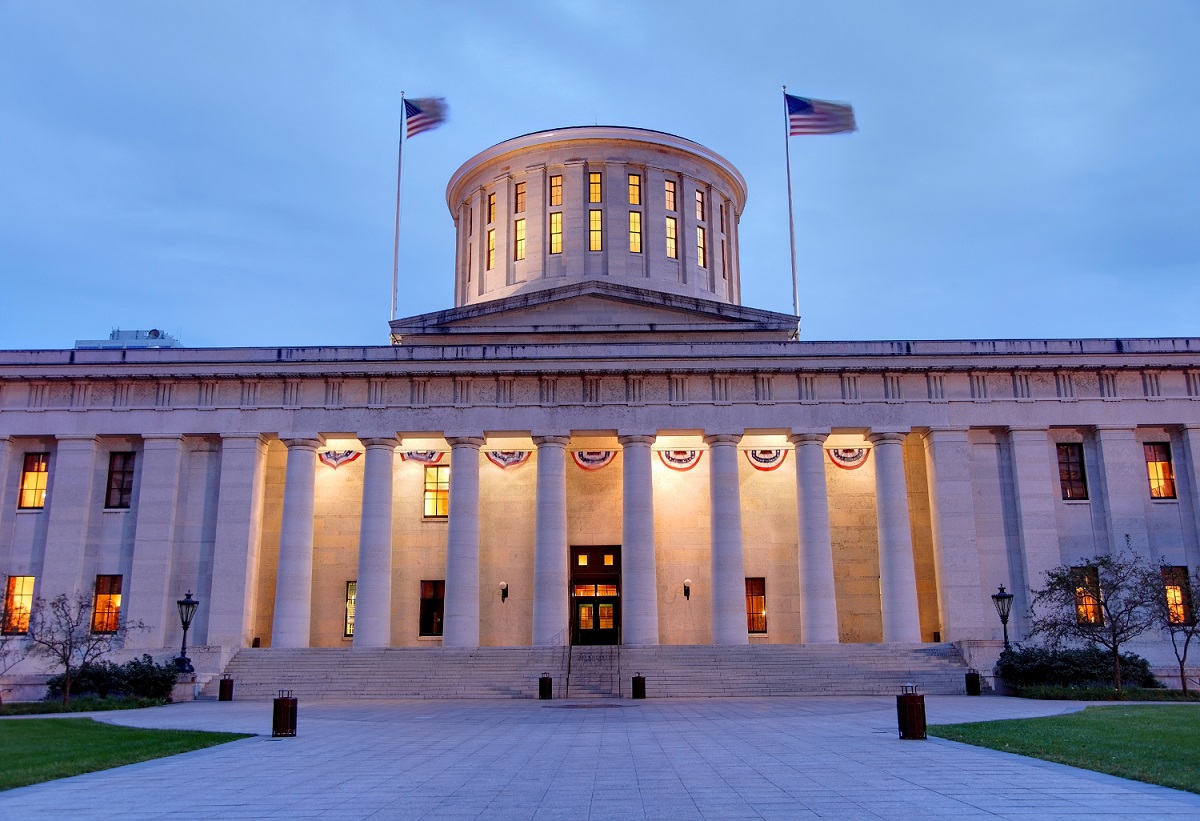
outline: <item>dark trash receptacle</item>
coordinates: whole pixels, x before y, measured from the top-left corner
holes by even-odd
[[[924,699],[924,695],[916,693],[916,684],[904,684],[902,693],[897,696],[897,708],[899,735],[900,739],[915,740],[926,739],[926,717]]]
[[[219,690],[218,701],[233,701],[233,681],[231,675],[223,675],[219,682]]]
[[[646,681],[645,677],[639,674],[632,677],[632,699],[646,699]]]
[[[297,713],[297,699],[293,697],[291,690],[280,690],[278,695],[273,702],[273,716],[272,733],[273,737],[296,737]]]
[[[542,675],[539,679],[539,699],[544,700],[552,700],[553,696],[553,678],[547,675]]]
[[[974,670],[970,670],[965,675],[966,694],[970,696],[979,696],[981,693],[980,674]]]

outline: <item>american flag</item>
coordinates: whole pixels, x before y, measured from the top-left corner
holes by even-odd
[[[784,93],[788,116],[789,136],[816,134],[830,134],[856,131],[853,109],[848,105],[794,96]]]
[[[407,128],[406,137],[410,138],[420,133],[437,127],[446,120],[448,110],[444,98],[404,99]]]

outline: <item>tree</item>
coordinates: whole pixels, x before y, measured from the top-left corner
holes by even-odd
[[[1116,555],[1099,555],[1085,559],[1077,566],[1059,566],[1047,572],[1042,589],[1033,591],[1031,635],[1042,636],[1051,649],[1065,642],[1077,641],[1106,648],[1113,657],[1113,685],[1119,692],[1121,688],[1120,646],[1155,626],[1154,605],[1161,593],[1161,580],[1156,593],[1149,583],[1148,578],[1159,574],[1146,562],[1127,549]]]
[[[141,628],[141,623],[121,623],[113,632],[94,632],[91,628],[92,603],[88,597],[78,592],[71,596],[62,594],[48,601],[39,598],[34,603],[30,618],[30,638],[32,642],[32,653],[52,660],[63,675],[63,705],[68,703],[72,683],[84,669],[103,657],[121,643],[129,630]]]
[[[1200,622],[1196,617],[1200,609],[1200,569],[1195,570],[1192,576],[1188,578],[1185,568],[1175,568],[1163,563],[1158,574],[1148,574],[1146,580],[1155,626],[1168,632],[1178,662],[1182,692],[1186,699],[1188,692],[1186,662],[1190,645],[1193,639],[1200,635]]]

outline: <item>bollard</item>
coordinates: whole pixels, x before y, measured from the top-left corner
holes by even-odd
[[[544,700],[552,700],[553,696],[553,681],[549,674],[544,672],[539,679],[539,699]]]
[[[639,673],[636,673],[632,679],[632,699],[646,699],[646,678]]]
[[[926,738],[926,718],[924,700],[924,696],[916,692],[917,684],[910,683],[902,685],[902,694],[897,695],[897,708],[899,735],[900,739],[915,740],[921,740]]]
[[[295,737],[297,721],[297,699],[292,696],[292,690],[280,690],[273,703],[273,716],[272,737]]]
[[[233,681],[230,674],[223,674],[219,682],[219,690],[218,701],[233,701]]]
[[[978,671],[970,668],[965,675],[965,680],[966,694],[969,696],[977,696],[981,695],[980,675]]]

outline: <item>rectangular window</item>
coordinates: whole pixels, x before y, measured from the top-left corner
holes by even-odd
[[[495,221],[496,209],[496,193],[489,193],[487,199],[487,223],[490,224]]]
[[[603,217],[603,212],[599,210],[591,210],[589,213],[589,249],[592,251],[598,251],[602,250]]]
[[[514,225],[514,260],[521,260],[525,259],[526,236],[525,227],[525,219],[516,219]]]
[[[419,636],[441,636],[443,632],[443,625],[445,586],[444,580],[422,580],[421,585]]]
[[[725,201],[722,201],[720,205],[720,226],[722,234],[728,234],[727,213],[727,205]]]
[[[1084,500],[1088,499],[1083,447],[1082,443],[1059,443],[1057,447],[1057,453],[1062,499],[1067,500]]]
[[[598,203],[602,202],[602,174],[599,172],[589,172],[589,203]]]
[[[667,179],[664,183],[664,199],[665,211],[676,211],[676,182]]]
[[[727,279],[727,264],[726,243],[726,239],[721,239],[721,267],[722,279]]]
[[[437,519],[444,518],[448,515],[449,493],[449,465],[427,465],[424,469],[424,517],[428,519]]]
[[[344,626],[344,637],[353,637],[354,633],[357,581],[347,581],[346,586],[345,611]]]
[[[122,575],[97,575],[96,580],[91,629],[93,633],[114,633],[118,630],[121,604]]]
[[[705,195],[703,191],[696,190],[695,195],[695,212],[697,221],[705,221]]]
[[[1195,623],[1195,615],[1192,610],[1192,597],[1187,570],[1185,566],[1170,566],[1162,568],[1161,573],[1168,611],[1170,624],[1191,625]]]
[[[562,253],[562,212],[554,212],[550,214],[550,254],[558,254]]]
[[[524,213],[526,205],[526,184],[522,182],[515,183],[514,194],[515,203],[514,206],[514,213]]]
[[[18,635],[27,633],[29,628],[29,620],[33,602],[34,576],[8,576],[6,585],[3,614],[3,633],[7,635]]]
[[[641,205],[641,177],[637,174],[628,174],[628,196],[630,205]]]
[[[135,452],[112,452],[110,458],[105,505],[106,509],[128,509],[131,505],[131,500],[134,477]]]
[[[1144,450],[1149,482],[1151,498],[1172,499],[1176,498],[1176,492],[1172,466],[1170,447],[1169,443],[1145,443]]]
[[[473,235],[473,208],[468,208],[467,212],[468,218],[468,230],[467,232],[468,236]]]
[[[665,234],[666,240],[666,256],[670,259],[677,259],[677,225],[676,218],[672,217],[667,217]]]
[[[1072,567],[1075,586],[1075,601],[1077,622],[1082,625],[1103,625],[1103,616],[1101,608],[1098,569],[1093,566]]]
[[[493,270],[495,263],[495,229],[489,229],[486,236],[487,244],[486,270]]]
[[[631,211],[629,214],[629,251],[635,253],[641,253],[642,249],[642,240],[641,213],[636,211]]]
[[[550,188],[550,206],[562,206],[562,175],[554,175],[549,178]]]
[[[752,634],[761,634],[767,632],[765,597],[765,578],[745,578],[747,619],[748,623],[748,632]]]
[[[697,251],[697,259],[698,265],[702,268],[707,267],[706,246],[706,236],[704,228],[698,226],[696,235]]]
[[[25,454],[18,503],[18,509],[37,509],[44,508],[45,503],[48,475],[48,453]]]

